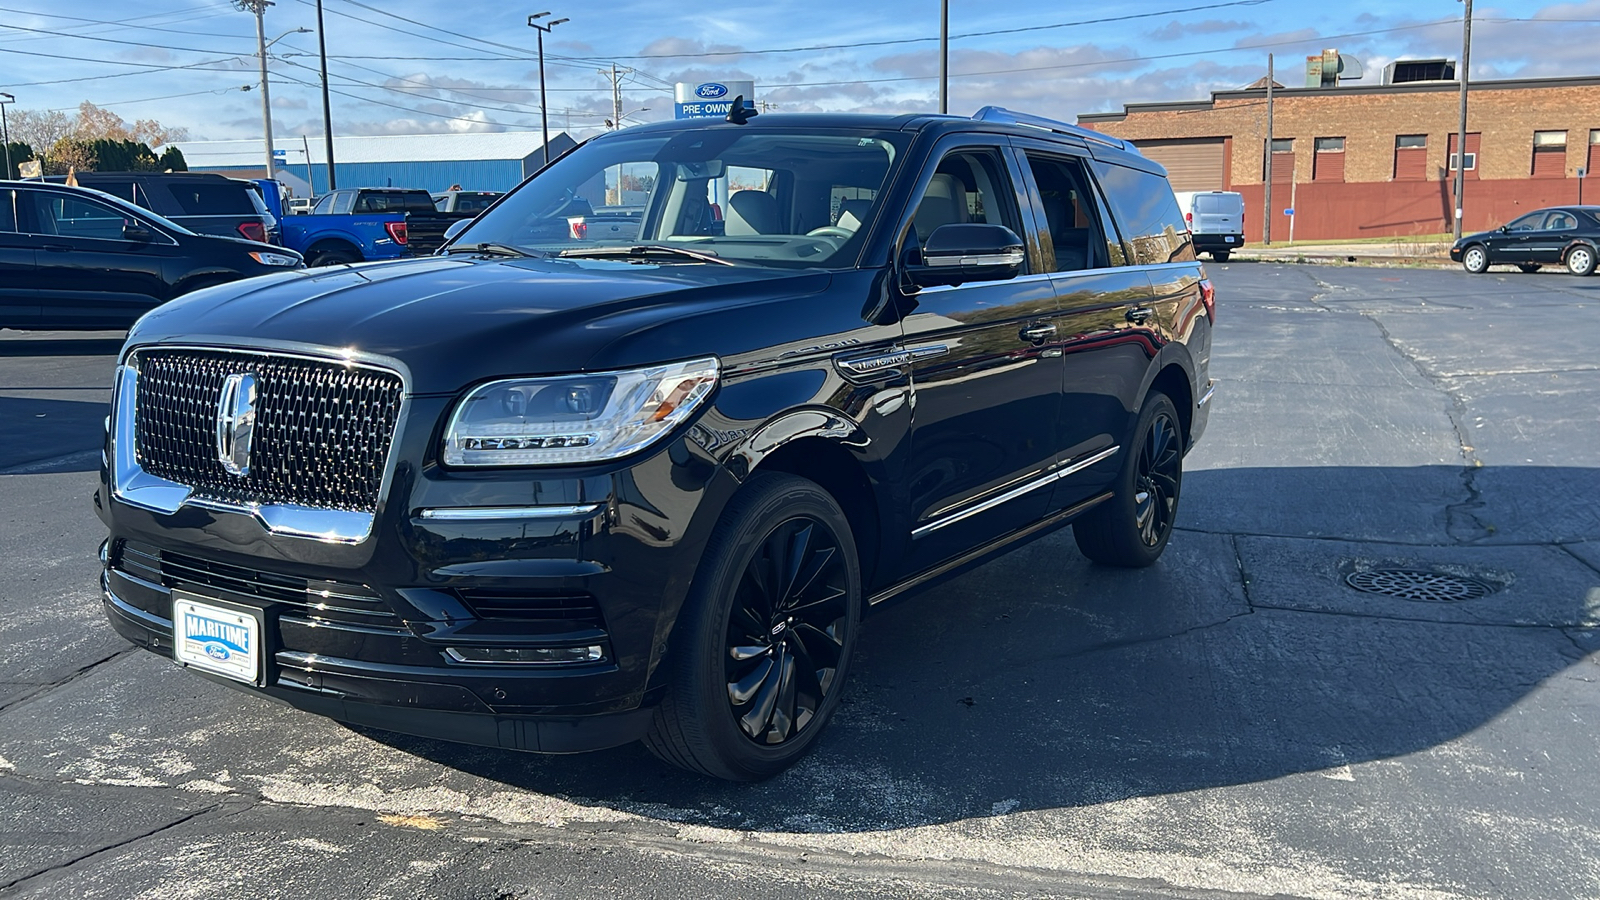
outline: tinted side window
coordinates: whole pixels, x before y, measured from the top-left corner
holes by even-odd
[[[10,190],[0,190],[0,232],[17,232],[14,202],[14,192]]]
[[[328,214],[332,212],[334,202],[336,195],[331,193],[323,196],[317,200],[311,211],[312,214]]]
[[[1136,263],[1146,265],[1195,260],[1188,228],[1168,182],[1164,177],[1128,167],[1096,161],[1093,165],[1124,238],[1130,244]]]
[[[176,202],[181,215],[257,215],[256,208],[249,195],[249,190],[244,184],[231,182],[213,183],[188,181],[168,182],[167,188]]]
[[[331,212],[337,214],[350,214],[354,196],[352,192],[336,192],[333,197]]]
[[[925,245],[928,238],[939,226],[958,223],[980,223],[1004,225],[1021,236],[1023,230],[1011,199],[1015,194],[997,152],[981,150],[957,150],[943,157],[918,204],[913,220],[913,235],[919,245]]]
[[[31,206],[37,233],[83,238],[121,240],[123,225],[128,219],[122,212],[111,207],[74,196],[40,192],[28,192],[22,196]]]
[[[395,192],[368,192],[360,194],[353,211],[357,213],[385,213],[415,211],[434,212],[433,201],[425,195],[420,195],[428,199],[420,205],[407,194]]]
[[[1047,233],[1054,258],[1052,271],[1066,272],[1105,267],[1107,263],[1107,230],[1103,222],[1082,161],[1075,158],[1055,157],[1028,152],[1027,160],[1040,195],[1040,224]]]
[[[437,211],[431,196],[424,192],[416,192],[401,195],[403,210],[410,212],[417,212],[432,213]]]
[[[1576,218],[1569,213],[1561,212],[1550,213],[1544,224],[1544,230],[1562,230],[1576,228],[1577,226]]]

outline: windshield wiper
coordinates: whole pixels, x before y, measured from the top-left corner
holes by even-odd
[[[733,266],[738,263],[708,253],[665,245],[650,244],[621,247],[603,247],[579,248],[563,251],[557,255],[567,258],[642,258],[655,254],[673,256],[702,262]]]
[[[523,258],[530,257],[539,257],[547,255],[536,251],[532,252],[507,244],[492,242],[483,242],[479,243],[447,247],[447,253],[466,252],[488,255]]]

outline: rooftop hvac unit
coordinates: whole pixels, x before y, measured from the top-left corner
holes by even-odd
[[[1314,88],[1319,87],[1335,87],[1339,81],[1360,79],[1364,73],[1362,65],[1356,57],[1341,54],[1335,49],[1325,49],[1321,55],[1308,56],[1306,70],[1306,86]]]

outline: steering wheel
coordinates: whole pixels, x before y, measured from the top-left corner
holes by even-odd
[[[849,229],[837,226],[823,226],[811,230],[806,233],[806,236],[813,237],[819,236],[836,237],[846,240],[854,236],[856,232]]]

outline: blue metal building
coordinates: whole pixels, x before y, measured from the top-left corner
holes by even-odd
[[[506,191],[542,166],[544,157],[538,133],[503,132],[485,133],[336,137],[334,151],[338,187],[402,187],[441,191],[457,185],[466,190]],[[214,172],[240,178],[260,178],[264,171],[264,147],[260,140],[176,141],[191,171]],[[323,140],[319,137],[275,136],[276,176],[298,196],[315,196],[327,191],[327,174]],[[564,132],[551,138],[550,157],[554,158],[575,144]]]

